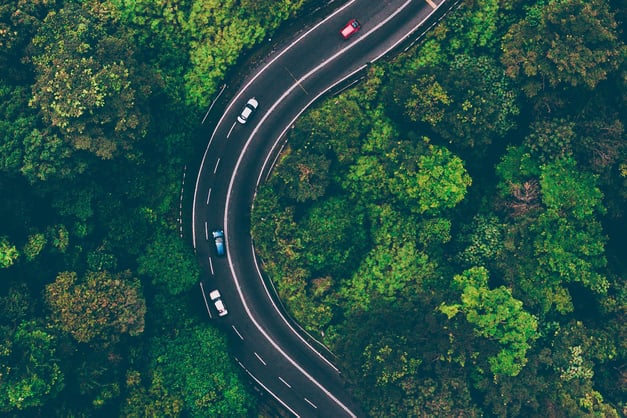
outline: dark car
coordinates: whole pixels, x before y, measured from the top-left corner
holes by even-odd
[[[342,29],[340,32],[341,35],[344,39],[348,39],[360,30],[361,26],[359,22],[355,19],[351,19]]]
[[[223,230],[218,229],[211,232],[214,240],[215,245],[217,254],[220,256],[224,256],[225,254],[225,236]]]

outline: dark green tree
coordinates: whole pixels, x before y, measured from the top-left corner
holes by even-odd
[[[606,0],[556,0],[558,1],[540,2],[529,9],[525,18],[511,27],[503,39],[502,47],[503,51],[502,60],[509,76],[521,79],[525,93],[530,97],[535,96],[548,86],[555,87],[572,87],[583,86],[592,89],[620,64],[618,59],[624,52],[624,45],[617,34],[617,21]]]
[[[163,229],[156,234],[153,242],[146,247],[146,252],[138,260],[138,272],[151,277],[153,284],[165,288],[168,293],[176,295],[187,290],[192,286],[198,283],[200,272],[197,262],[193,256],[193,252],[177,234],[167,229]]]

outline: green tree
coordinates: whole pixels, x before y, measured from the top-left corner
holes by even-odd
[[[523,80],[525,93],[530,97],[536,96],[544,88],[544,79],[552,87],[573,86],[585,86],[592,89],[612,71],[618,67],[618,57],[624,52],[624,46],[617,34],[617,24],[606,0],[555,0],[547,2],[541,2],[530,8],[525,19],[512,26],[504,37],[502,45],[502,62],[506,66],[508,75]]]
[[[367,242],[367,235],[364,226],[365,219],[363,214],[356,212],[354,207],[344,197],[334,197],[312,207],[301,223],[300,236],[306,249],[303,253],[309,267],[315,272],[327,272],[333,275],[341,276],[350,270],[350,266],[358,260]]]
[[[56,342],[54,337],[33,321],[28,321],[20,324],[14,332],[2,327],[0,331],[0,410],[6,413],[41,406],[50,399],[54,399],[64,387],[64,375],[60,367],[56,352]]]
[[[547,163],[553,160],[572,157],[574,152],[574,143],[576,142],[575,123],[561,117],[560,119],[543,120],[532,123],[530,134],[525,138],[524,143],[536,160],[541,163]]]
[[[192,326],[180,332],[174,339],[155,341],[152,363],[154,369],[153,384],[157,384],[154,380],[162,378],[164,386],[171,389],[171,396],[183,398],[185,411],[192,417],[221,416],[245,416],[253,405],[253,399],[239,379],[236,368],[226,353],[226,341],[215,329],[204,326]]]
[[[277,174],[275,183],[286,189],[283,193],[297,202],[314,201],[324,195],[330,182],[328,174],[330,165],[330,161],[323,155],[318,154],[301,152],[300,150],[293,150],[285,156],[281,162],[282,168]]]
[[[445,209],[453,207],[463,199],[472,181],[464,167],[462,160],[444,147],[430,146],[429,153],[420,156],[415,167],[402,166],[397,169],[393,182],[392,189],[396,196],[410,208],[420,213],[435,214]]]
[[[7,268],[12,266],[19,257],[20,254],[17,249],[16,246],[11,244],[6,236],[2,236],[4,237],[0,237],[0,268]]]
[[[45,293],[46,301],[52,312],[53,319],[59,324],[62,329],[70,334],[79,342],[102,341],[106,342],[118,340],[121,334],[127,334],[133,336],[141,334],[144,330],[144,316],[146,312],[146,305],[141,290],[140,282],[136,279],[131,279],[128,272],[116,275],[105,272],[89,272],[83,280],[79,280],[75,272],[63,272],[58,275],[55,282],[47,285]]]
[[[488,289],[488,271],[483,267],[473,267],[454,277],[454,281],[461,291],[461,303],[452,305],[442,304],[439,309],[451,319],[459,312],[463,312],[467,321],[475,326],[475,330],[479,335],[497,342],[501,348],[497,354],[489,358],[490,369],[496,376],[501,375],[514,376],[518,375],[527,362],[526,354],[534,340],[538,337],[537,330],[538,323],[536,318],[523,309],[523,303],[513,297],[510,290],[502,286],[496,289]]]
[[[373,300],[382,300],[392,303],[400,299],[404,299],[417,292],[421,291],[425,281],[434,274],[435,266],[426,255],[417,250],[414,242],[403,242],[401,243],[383,243],[374,247],[355,272],[351,280],[341,292],[348,304],[345,308],[355,310],[370,310]]]
[[[489,144],[496,138],[500,138],[516,126],[515,119],[519,112],[516,93],[503,72],[492,59],[483,56],[477,58],[466,55],[460,55],[455,57],[452,63],[428,68],[421,68],[417,74],[406,69],[401,69],[398,76],[402,81],[395,88],[393,93],[396,103],[401,105],[404,112],[412,121],[428,123],[440,135],[449,142],[464,148],[484,147]]]
[[[136,142],[145,136],[147,125],[150,119],[145,107],[150,88],[155,80],[140,80],[136,71],[142,66],[135,61],[133,50],[125,40],[123,32],[117,34],[112,24],[110,11],[104,6],[96,10],[87,9],[88,5],[81,6],[74,3],[67,3],[64,8],[47,16],[33,41],[36,52],[32,59],[35,65],[36,79],[30,104],[35,108],[46,125],[53,127],[63,140],[75,150],[86,150],[103,159],[109,159],[124,152],[129,157],[133,155],[130,151]]]
[[[165,384],[161,370],[158,369],[153,371],[150,379],[150,384],[148,388],[141,384],[142,377],[139,371],[132,370],[128,370],[126,382],[129,394],[122,409],[122,415],[131,418],[142,418],[150,416],[177,417],[181,416],[183,412],[183,399],[172,394],[170,388]]]
[[[28,261],[32,260],[38,256],[42,252],[45,247],[47,240],[45,234],[41,233],[36,233],[28,236],[28,240],[23,249],[23,252]]]
[[[193,252],[177,234],[172,231],[163,229],[158,232],[151,243],[146,247],[145,254],[139,257],[138,262],[138,272],[151,277],[153,284],[164,287],[171,295],[176,295],[185,291],[198,282],[200,273],[199,267],[197,262],[193,256]]]

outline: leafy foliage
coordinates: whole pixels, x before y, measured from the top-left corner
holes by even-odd
[[[201,326],[196,326],[185,330],[172,340],[164,344],[160,343],[153,358],[154,368],[157,373],[153,377],[153,385],[160,385],[161,380],[166,387],[172,388],[177,397],[183,399],[186,411],[192,416],[244,416],[252,405],[250,396],[239,380],[235,367],[226,354],[225,340],[217,335],[217,330]]]
[[[513,298],[510,291],[503,287],[492,289],[488,289],[488,271],[483,267],[474,267],[454,277],[455,283],[462,291],[460,304],[450,305],[443,304],[439,307],[441,311],[451,318],[459,312],[463,312],[468,322],[474,325],[477,333],[481,336],[494,340],[503,347],[495,356],[488,358],[491,370],[496,376],[500,375],[517,376],[527,362],[525,356],[533,341],[537,336],[537,320],[531,315],[522,309],[522,302]]]
[[[54,336],[33,321],[21,323],[13,333],[3,327],[0,344],[0,407],[0,411],[7,412],[15,410],[26,410],[31,407],[44,405],[46,401],[55,397],[62,389],[64,385],[64,376],[56,356],[55,340]]]
[[[185,291],[198,282],[200,272],[196,260],[192,257],[192,253],[182,240],[172,232],[165,230],[157,233],[154,240],[146,249],[146,253],[138,259],[138,273],[151,276],[153,284],[165,287],[170,294],[175,295]]]
[[[71,334],[78,342],[89,342],[96,339],[116,338],[118,334],[138,335],[144,331],[144,317],[146,310],[145,302],[141,293],[140,282],[136,279],[129,279],[128,274],[113,275],[107,272],[94,272],[88,273],[83,281],[79,281],[75,272],[62,272],[57,277],[56,281],[46,287],[46,300],[53,312],[53,316],[59,323],[62,329]]]
[[[579,0],[556,0],[558,1],[540,2],[530,8],[525,18],[511,27],[503,39],[503,52],[502,60],[510,76],[526,78],[522,88],[528,96],[533,97],[543,89],[543,80],[547,81],[551,87],[573,86],[584,86],[592,89],[619,65],[617,59],[625,49],[616,32],[617,24],[606,0],[583,1]]]
[[[303,116],[290,133],[289,145],[268,183],[258,193],[252,217],[253,235],[267,271],[293,316],[311,331],[319,333],[335,352],[353,390],[371,416],[538,416],[543,414],[577,416],[618,416],[625,407],[621,389],[613,389],[623,374],[625,350],[617,324],[624,321],[624,263],[622,259],[624,202],[622,164],[625,160],[623,131],[625,108],[622,75],[624,48],[616,30],[624,17],[610,2],[566,0],[527,2],[518,1],[467,1],[427,34],[423,43],[389,63],[372,66],[361,86],[326,101]],[[318,260],[337,259],[364,230],[366,242],[354,263],[340,273],[336,264],[322,266]],[[325,206],[334,207],[343,202],[337,212],[344,214],[350,206],[363,227],[345,228],[345,216],[326,212],[322,222],[310,223],[311,213]],[[332,229],[337,248],[322,240],[302,239]]]

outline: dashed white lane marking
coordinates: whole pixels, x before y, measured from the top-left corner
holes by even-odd
[[[314,408],[317,409],[318,407],[316,405],[306,398],[303,399]]]
[[[331,19],[353,4],[357,0],[350,0],[318,23],[312,27],[279,53],[249,80],[245,86],[241,88],[239,93],[233,98],[218,121],[203,155],[196,179],[192,209],[192,220],[196,220],[196,209],[197,195],[205,161],[214,138],[219,126],[221,125],[227,114],[237,101],[247,90],[251,84],[285,54],[289,52],[305,38],[311,33]],[[192,237],[193,248],[196,249],[196,223],[192,221]]]
[[[213,258],[209,257],[209,261],[210,269],[212,276],[214,275],[214,271],[213,266],[212,259]]]
[[[244,340],[244,337],[242,336],[234,325],[232,325],[232,327],[235,332],[239,337],[242,340]]]
[[[279,376],[278,378],[280,378],[278,379],[282,381],[280,382],[282,382],[289,388],[291,388],[291,384],[290,386],[283,378]]]
[[[354,413],[336,397],[284,351],[275,340],[270,337],[266,331],[259,323],[253,315],[248,305],[234,267],[232,260],[229,257],[228,261],[230,270],[245,311],[255,326],[271,345],[290,363],[310,381],[323,392],[341,408],[353,417],[357,418]],[[233,192],[234,183],[243,159],[255,135],[260,129],[264,122],[269,116],[294,89],[298,88],[298,84],[292,84],[270,107],[252,131],[242,149],[231,175],[227,192],[227,197],[225,205],[224,226],[225,234],[229,237],[227,213],[229,213],[230,199]],[[299,82],[306,80],[333,61],[338,57],[361,42],[364,42],[368,37],[367,35],[355,40],[352,45],[336,53],[323,61],[300,78]],[[399,7],[390,15],[374,27],[367,33],[373,33],[392,19],[412,3],[412,0],[408,0]],[[228,248],[229,241],[226,242]]]
[[[220,158],[218,158],[218,159],[214,168],[214,169],[213,173],[216,174],[217,172],[220,161]]]
[[[264,366],[267,365],[265,361],[255,352],[254,353],[255,355]]]
[[[226,137],[228,140],[233,130],[236,125],[236,123],[235,121],[229,130],[226,136]]]
[[[208,224],[206,220],[205,222],[205,232],[206,240],[210,239],[209,238],[208,231]]]
[[[208,205],[210,200],[212,189],[210,188],[208,192],[206,203]]]
[[[280,403],[296,417],[296,418],[300,418],[300,415],[286,404],[282,399],[275,394],[258,379],[238,360],[236,359],[238,363],[254,381],[269,393]]]

